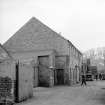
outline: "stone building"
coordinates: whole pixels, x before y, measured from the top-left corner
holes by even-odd
[[[67,40],[63,37],[45,25],[37,19],[36,18],[32,18],[21,28],[5,43],[4,42],[4,46],[6,49],[15,60],[19,60],[19,62],[24,63],[28,63],[32,66],[33,70],[33,82],[35,87],[38,86],[49,86],[66,84],[69,85],[74,83],[79,82],[80,68],[81,66],[82,54],[71,42]]]

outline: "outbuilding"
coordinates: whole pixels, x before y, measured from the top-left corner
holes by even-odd
[[[49,87],[56,85],[70,85],[79,82],[80,78],[80,71],[82,59],[82,53],[69,41],[63,37],[59,34],[54,31],[44,24],[37,19],[33,17],[21,28],[6,42],[3,45],[10,54],[15,60],[19,60],[19,62],[25,62],[30,63],[33,69],[33,81],[34,87],[39,86],[51,86]]]

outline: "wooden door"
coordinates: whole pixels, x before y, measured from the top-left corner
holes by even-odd
[[[57,69],[57,85],[63,85],[64,83],[64,69]]]
[[[38,57],[39,64],[38,69],[38,81],[39,79],[38,83],[39,81],[39,86],[49,86],[50,82],[50,77],[49,64],[49,56],[42,56]]]

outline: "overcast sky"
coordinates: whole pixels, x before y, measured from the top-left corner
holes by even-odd
[[[68,39],[79,49],[83,52],[84,51],[93,48],[105,46],[105,0],[0,0],[0,43],[3,43],[10,37],[33,16],[35,17],[54,30],[59,33],[60,31],[61,33],[61,35]]]

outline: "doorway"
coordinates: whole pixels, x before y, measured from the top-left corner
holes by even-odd
[[[42,87],[49,87],[49,76],[50,78],[49,71],[49,56],[39,56],[38,59],[39,63],[38,70],[38,85]]]
[[[58,69],[56,70],[57,76],[56,74],[57,81],[57,85],[63,85],[64,83],[64,69]]]

